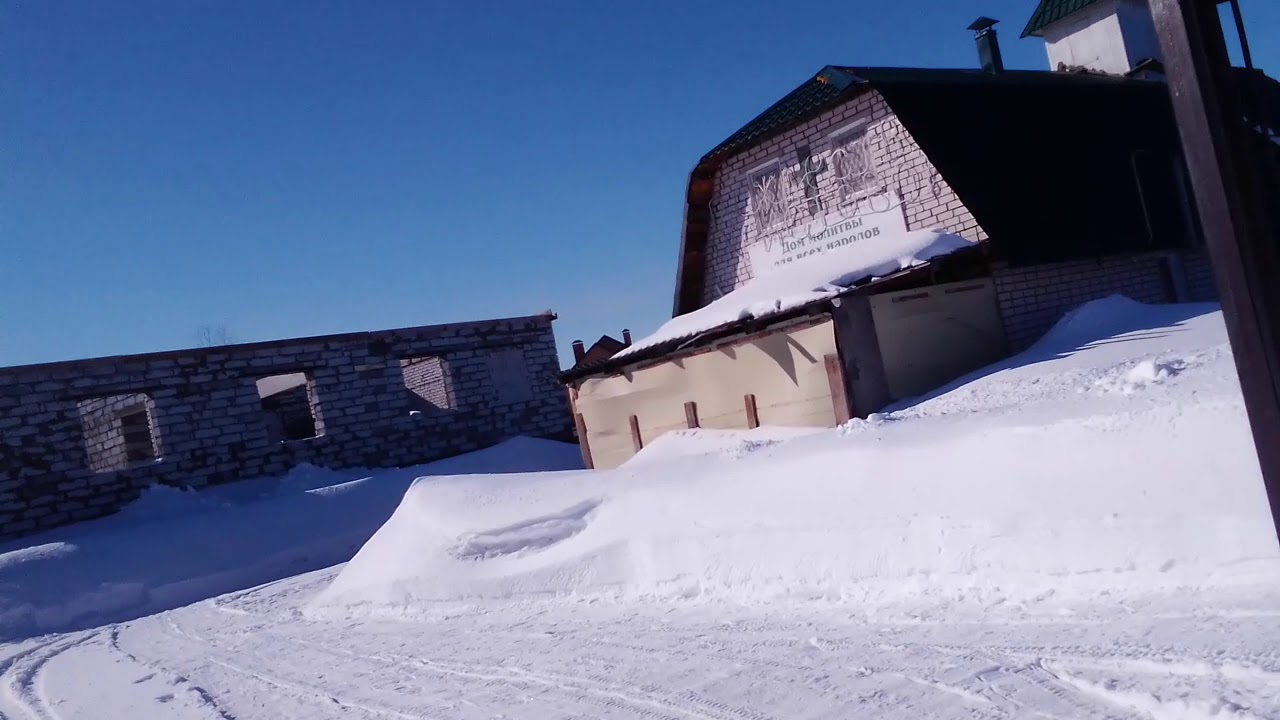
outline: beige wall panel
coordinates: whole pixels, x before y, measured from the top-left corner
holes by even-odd
[[[593,459],[597,468],[616,467],[634,454],[629,425],[630,415],[638,417],[643,440],[647,444],[668,431],[687,428],[684,402],[696,401],[700,425],[707,428],[746,429],[747,421],[743,398],[747,393],[755,393],[761,425],[826,427],[836,423],[823,357],[836,351],[833,325],[829,320],[807,328],[779,331],[751,341],[658,364],[618,376],[588,379],[580,386],[576,408],[583,415]]]
[[[1003,358],[1006,353],[1006,345],[991,281],[987,279],[947,284],[874,296],[870,298],[875,326],[891,397],[895,400],[916,396],[934,389],[962,375]]]

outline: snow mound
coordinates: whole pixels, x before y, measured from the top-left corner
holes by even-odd
[[[931,260],[975,245],[962,237],[934,230],[919,230],[905,233],[892,242],[854,243],[824,254],[819,261],[791,265],[764,276],[758,277],[700,309],[671,319],[652,334],[637,341],[613,357],[624,357],[639,350],[669,341],[694,336],[734,321],[765,317],[837,295],[859,282],[924,264]]]
[[[1003,604],[1140,595],[1175,590],[1275,582],[1280,558],[1219,313],[1193,307],[1174,310],[1108,300],[1063,321],[1054,340],[951,391],[971,400],[968,413],[898,410],[849,432],[826,431],[772,443],[743,463],[731,453],[735,433],[698,431],[653,446],[653,453],[609,472],[444,479],[415,483],[390,519],[310,606],[313,613],[420,613],[432,603],[547,596],[638,598],[719,598],[748,603],[790,600],[857,601],[862,608],[912,602]],[[1068,400],[1073,411],[1045,422],[1037,411],[1021,416],[987,396],[1015,396],[1027,384],[1041,384],[1042,407]],[[1083,392],[1095,377],[1121,377],[1146,389],[1132,394]],[[1146,361],[1173,353],[1202,358],[1178,368]],[[1131,316],[1124,322],[1095,311],[1109,304]],[[921,404],[948,406],[947,393]]]
[[[1046,423],[1098,415],[1129,414],[1154,405],[1182,405],[1190,402],[1239,404],[1239,387],[1217,304],[1144,305],[1119,295],[1088,302],[1065,315],[1046,335],[1024,352],[960,378],[924,396],[899,402],[876,417],[880,421],[956,418],[962,415],[984,415],[990,425]],[[854,422],[846,431],[865,431],[867,423]],[[1204,365],[1204,371],[1183,376],[1184,369]],[[1146,361],[1151,363],[1150,378],[1144,377]]]
[[[747,431],[726,430],[703,428],[671,431],[663,434],[652,441],[625,463],[629,467],[658,462],[665,462],[679,457],[710,455],[738,458],[778,445],[795,438],[822,432],[822,429],[767,426]]]
[[[336,471],[301,465],[283,478],[254,479],[197,492],[154,487],[134,504],[116,515],[0,545],[0,639],[89,626],[144,615],[346,561],[385,523],[416,478],[441,474],[522,472],[581,468],[578,446],[544,440],[517,438],[487,449],[409,469],[376,471]]]

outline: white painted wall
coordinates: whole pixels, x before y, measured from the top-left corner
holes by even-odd
[[[1051,70],[1056,70],[1061,65],[1086,67],[1110,73],[1123,73],[1130,69],[1129,59],[1125,47],[1120,20],[1117,14],[1117,1],[1095,3],[1044,28],[1043,34]]]
[[[601,469],[616,467],[635,454],[630,426],[630,416],[636,416],[642,442],[646,445],[667,432],[688,428],[683,403],[695,401],[701,428],[746,429],[748,425],[744,395],[755,394],[759,423],[770,426],[830,427],[836,424],[835,409],[824,358],[837,352],[833,323],[829,319],[812,325],[800,324],[791,329],[779,329],[746,341],[636,369],[618,375],[585,379],[579,387],[574,410],[582,415],[594,468]]]
[[[1146,0],[1108,0],[1092,4],[1044,28],[1043,32],[1050,68],[1055,70],[1062,64],[1117,74],[1125,73],[1144,58],[1158,58],[1160,54],[1153,21]]]
[[[1159,42],[1149,4],[1144,0],[1127,0],[1119,4],[1118,11],[1131,68],[1144,59],[1162,57]]]

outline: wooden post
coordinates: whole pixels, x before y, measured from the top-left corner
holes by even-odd
[[[754,429],[760,426],[755,394],[747,394],[743,396],[747,420],[748,429]]]
[[[641,436],[637,415],[631,415],[629,419],[630,428],[634,451],[638,453],[643,447],[643,441]]]
[[[692,401],[687,401],[684,405],[687,427],[691,429],[700,427],[699,421],[696,402]]]
[[[590,449],[584,417],[581,413],[575,413],[575,424],[579,441],[581,454],[583,459],[584,465],[587,469],[594,469],[594,464]]]
[[[1152,0],[1151,6],[1157,37],[1163,52],[1169,92],[1219,294],[1225,324],[1276,532],[1280,536],[1280,377],[1280,290],[1274,280],[1280,272],[1280,230],[1272,213],[1280,200],[1272,165],[1259,147],[1267,142],[1241,122],[1244,115],[1234,86],[1227,47],[1218,12],[1219,3],[1194,0]],[[1243,48],[1247,45],[1236,1],[1231,4]],[[1245,62],[1252,64],[1246,48]]]
[[[576,385],[570,385],[566,388],[569,402],[570,412],[574,418],[576,435],[580,446],[580,450],[585,468],[594,469],[593,459],[590,450],[584,416],[576,410],[576,401],[578,397],[578,389]]]
[[[843,424],[851,420],[851,410],[845,383],[842,362],[837,354],[829,354],[824,356],[824,362],[829,384],[837,424]]]

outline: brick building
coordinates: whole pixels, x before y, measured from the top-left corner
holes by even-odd
[[[244,478],[280,475],[301,462],[335,468],[408,466],[478,449],[517,435],[570,439],[572,426],[556,376],[559,367],[550,314],[537,316],[0,368],[0,536],[12,537],[113,512],[154,483],[198,488]]]
[[[930,228],[972,240],[975,251],[944,257],[883,277],[845,278],[847,291],[772,315],[743,317],[671,342],[648,343],[565,373],[587,459],[601,467],[619,463],[661,432],[682,427],[753,427],[759,424],[828,425],[929,389],[1002,355],[1026,348],[1073,306],[1118,292],[1145,303],[1216,299],[1166,88],[1151,57],[1152,19],[1140,0],[1042,0],[1023,34],[1047,37],[1049,59],[1074,58],[1058,72],[1005,71],[990,19],[974,23],[982,68],[953,70],[827,66],[700,158],[689,179],[673,311],[677,321],[746,293],[756,281],[800,264],[828,262],[845,243],[872,244]]]

